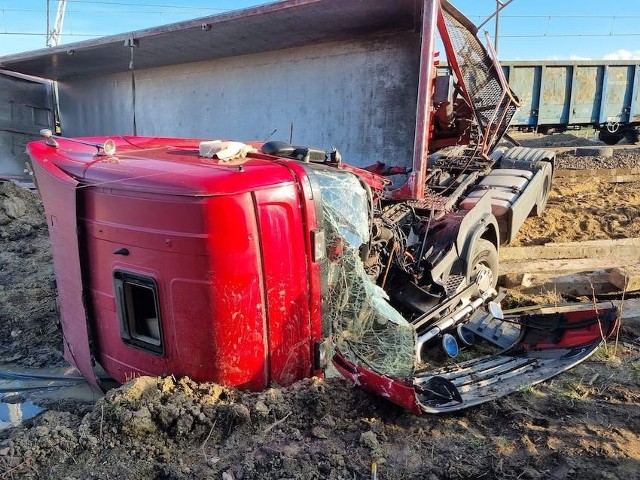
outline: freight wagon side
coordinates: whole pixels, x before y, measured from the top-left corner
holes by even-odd
[[[599,138],[606,143],[613,145],[625,138],[629,144],[639,142],[640,116],[640,61],[550,61],[546,62],[522,61],[518,62],[501,62],[510,86],[519,98],[521,107],[514,117],[511,126],[523,130],[534,130],[545,134],[589,127],[599,130]]]

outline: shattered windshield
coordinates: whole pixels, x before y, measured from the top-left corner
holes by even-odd
[[[330,226],[336,230],[338,234],[352,246],[357,249],[363,244],[369,241],[369,201],[367,193],[357,177],[346,172],[341,171],[315,170],[316,180],[322,193],[322,198],[326,229],[326,218],[329,217],[333,220]]]
[[[370,200],[368,192],[357,177],[349,172],[322,169],[313,171],[321,191],[328,264],[328,281],[329,289],[322,315],[332,324],[334,345],[353,363],[371,368],[386,375],[400,377],[408,377],[413,373],[415,361],[415,335],[413,327],[388,302],[388,296],[365,272],[360,252],[363,245],[370,241]]]

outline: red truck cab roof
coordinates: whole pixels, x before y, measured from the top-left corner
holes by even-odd
[[[97,155],[97,147],[61,138],[57,139],[58,147],[53,147],[41,141],[29,144],[30,153],[40,158],[44,157],[66,173],[85,185],[109,185],[113,188],[160,194],[197,196],[225,195],[249,191],[265,184],[276,184],[291,181],[291,175],[285,163],[293,161],[259,153],[251,153],[245,158],[225,162],[217,159],[200,157],[198,149],[201,139],[189,139],[121,136],[112,138],[116,145],[116,153],[112,155]],[[77,139],[102,144],[106,136]],[[253,142],[249,144],[258,147],[262,144]]]

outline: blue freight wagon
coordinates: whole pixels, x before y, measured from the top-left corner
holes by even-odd
[[[630,143],[637,143],[639,139],[640,113],[640,60],[626,61],[501,61],[508,83],[520,100],[521,107],[512,120],[511,126],[523,130],[536,130],[541,133],[550,133],[585,127],[592,127],[599,131],[599,138],[611,146],[624,138]]]

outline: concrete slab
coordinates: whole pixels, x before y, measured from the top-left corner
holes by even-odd
[[[609,280],[611,283],[623,291],[631,291],[640,290],[640,264],[636,263],[631,265],[628,264],[624,266],[613,268],[610,273]]]
[[[546,259],[582,259],[610,257],[631,257],[640,258],[640,238],[629,238],[631,239],[601,240],[562,243],[549,243],[542,246],[514,247],[502,247],[499,252],[500,262],[531,260]]]

